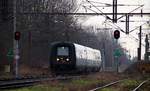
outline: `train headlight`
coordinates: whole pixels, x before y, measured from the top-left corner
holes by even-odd
[[[70,61],[68,57],[66,60],[66,61]]]
[[[57,62],[58,61],[61,59],[57,58]]]

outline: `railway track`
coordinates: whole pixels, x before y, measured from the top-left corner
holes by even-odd
[[[102,89],[107,88],[122,82],[126,80],[127,79],[125,79],[116,81],[110,83],[96,88],[89,90],[90,91],[100,91]],[[139,91],[139,88],[140,90],[142,86],[146,83],[150,81],[150,79],[146,80],[145,80],[139,83],[140,84],[137,86],[132,90],[129,91]],[[144,91],[145,91],[145,90],[144,89]]]
[[[61,77],[63,76],[60,76],[56,77],[48,77],[34,78],[28,78],[24,79],[26,78],[22,79],[14,79],[10,80],[12,79],[0,81],[0,89],[16,88],[20,87],[24,87],[31,86],[37,83],[44,81],[49,81],[58,80],[62,80],[75,79],[81,77],[79,76],[70,76],[64,77],[66,76]]]
[[[149,79],[144,81],[143,81],[134,89],[131,91],[138,91],[140,88],[141,87],[146,83],[149,81],[150,81]]]
[[[42,78],[28,78],[16,79],[12,79],[0,81],[0,89],[14,88],[21,87],[30,86],[35,84],[36,83],[43,81],[49,80],[53,80],[53,79],[48,77],[46,78],[40,77]]]
[[[124,80],[120,80],[112,82],[102,86],[89,90],[90,91],[96,91],[101,89],[106,88],[110,86],[114,85],[127,79],[122,79]]]

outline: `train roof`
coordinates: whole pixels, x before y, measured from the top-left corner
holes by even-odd
[[[73,43],[75,46],[80,47],[84,47],[89,50],[99,51],[100,50],[89,47],[85,46],[79,44]]]
[[[57,41],[59,42],[55,42],[51,43],[51,46],[60,45],[73,45],[73,43],[69,42],[65,42]]]
[[[62,44],[66,45],[69,44],[67,45],[72,45],[80,47],[82,47],[80,46],[88,48],[90,50],[95,50],[95,51],[99,49],[96,49],[89,47],[79,44],[71,42],[61,41],[57,41],[59,42],[55,42],[51,43],[52,46],[59,45],[64,45]]]

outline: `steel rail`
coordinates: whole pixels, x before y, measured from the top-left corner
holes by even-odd
[[[21,83],[11,84],[7,85],[9,84],[1,86],[0,85],[0,89],[6,89],[11,88],[24,87],[35,85],[33,84],[37,82],[27,82],[25,83]]]
[[[138,91],[139,88],[144,84],[150,80],[146,80],[141,83],[134,89],[131,91]]]
[[[17,87],[21,87],[30,86],[34,84],[35,83],[46,80],[50,80],[50,78],[36,78],[38,79],[32,78],[34,79],[26,79],[18,80],[14,80],[4,81],[0,83],[0,89],[3,89]],[[52,80],[52,79],[51,78],[51,80]]]
[[[98,87],[90,90],[88,91],[97,91],[97,90],[105,88],[111,86],[120,82],[124,81],[125,79],[124,80],[120,80],[112,82],[103,86]]]
[[[79,78],[81,76],[69,76],[65,77],[64,75],[64,77],[60,76],[56,77],[46,77],[42,78],[44,77],[39,78],[35,78],[31,79],[33,78],[29,79],[15,80],[8,80],[0,82],[0,89],[14,88],[21,87],[31,86],[35,84],[36,83],[44,81],[48,81],[59,80],[64,80],[76,78]]]

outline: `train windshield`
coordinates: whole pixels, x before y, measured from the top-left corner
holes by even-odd
[[[60,56],[69,56],[69,48],[67,47],[57,47],[57,55]]]

